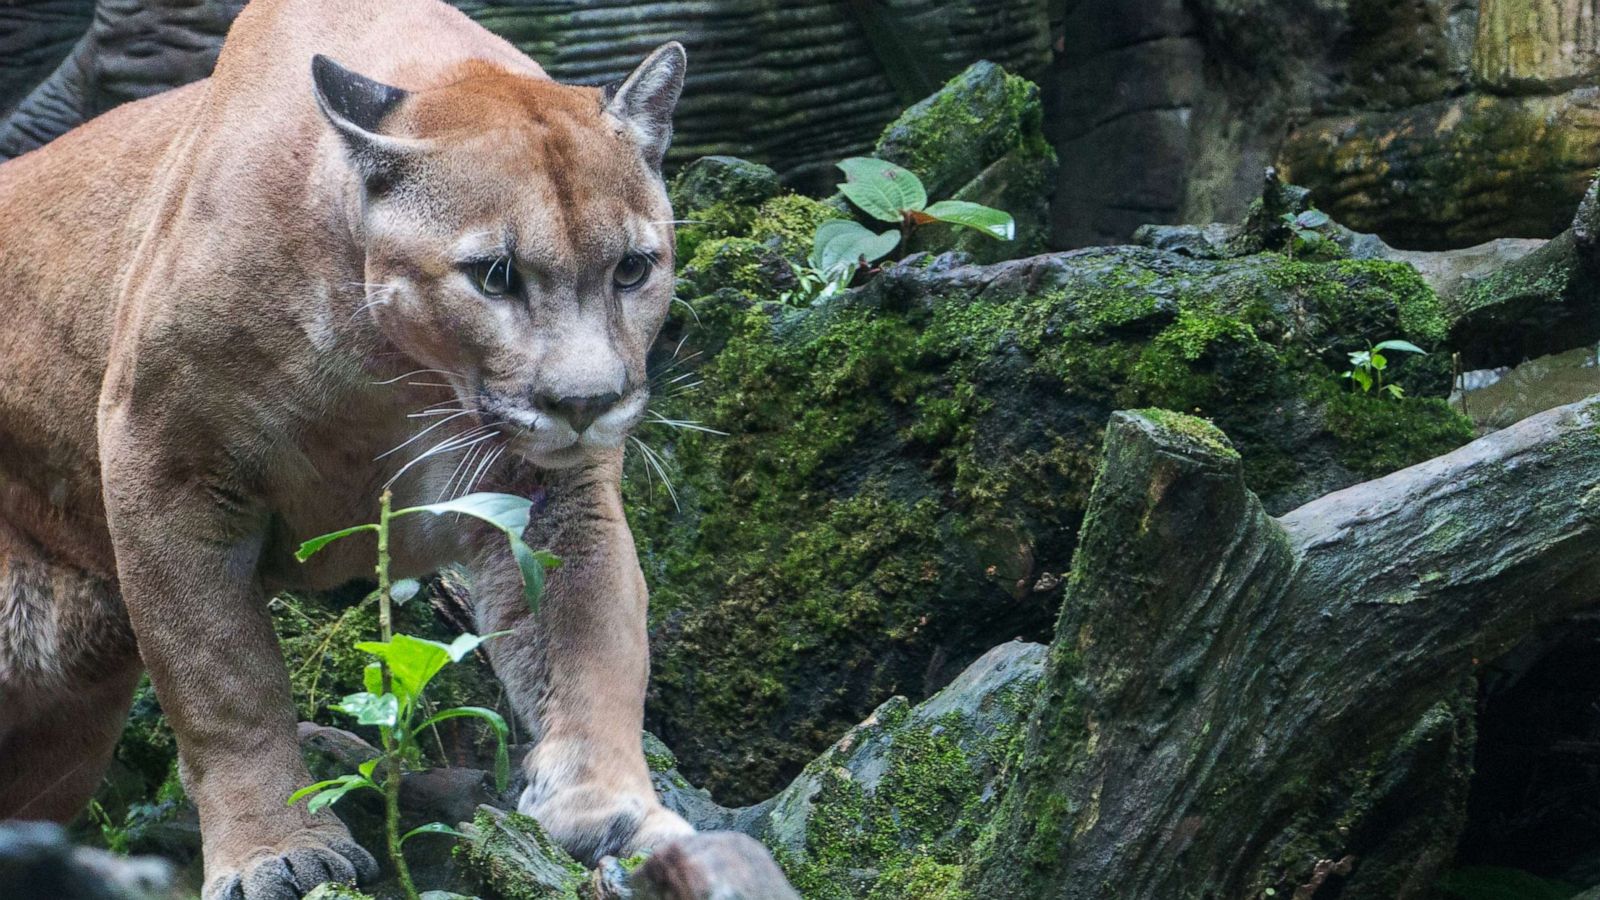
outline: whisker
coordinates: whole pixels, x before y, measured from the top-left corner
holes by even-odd
[[[415,442],[433,430],[446,423],[462,416],[471,414],[471,410],[464,410],[454,413],[429,426],[399,445],[379,455],[375,460],[384,458]]]
[[[468,449],[450,476],[446,481],[435,502],[442,502],[447,497],[452,496],[452,488],[459,476],[470,467],[472,461],[483,447],[475,445]]]
[[[390,487],[411,468],[432,456],[465,448],[492,438],[494,433],[480,435],[469,440],[467,436],[486,429],[492,429],[494,426],[480,426],[462,435],[458,435],[436,444],[400,468],[383,486],[386,489]]]
[[[404,373],[387,380],[370,382],[371,384],[378,385],[387,385],[395,383],[411,376],[431,373],[460,378],[458,374],[450,371],[428,368],[423,368]]]
[[[464,483],[463,496],[470,493],[477,488],[479,482],[487,473],[506,448],[506,442],[502,443],[486,454],[484,459],[470,480]]]
[[[647,467],[654,467],[657,475],[661,480],[673,503],[675,510],[682,511],[675,489],[666,473],[663,461],[644,441],[635,436],[630,435],[629,440],[633,441],[639,448],[644,458]]]
[[[674,297],[672,303],[679,303],[685,306],[689,311],[694,320],[696,325],[700,325],[701,321],[697,311],[690,302],[681,298]]]
[[[697,422],[691,421],[670,419],[650,409],[647,413],[649,417],[646,424],[658,424],[682,430],[694,431],[722,436],[727,436],[726,432],[714,429]]]

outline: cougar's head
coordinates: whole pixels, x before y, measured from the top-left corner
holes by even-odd
[[[656,50],[620,85],[603,89],[562,85],[487,63],[467,63],[445,86],[410,92],[367,79],[320,55],[312,64],[316,100],[342,144],[341,155],[361,187],[357,244],[364,252],[367,299],[358,298],[389,344],[422,367],[439,370],[482,425],[503,431],[513,448],[538,466],[557,468],[574,465],[598,450],[617,447],[642,415],[647,401],[646,354],[669,309],[674,281],[672,216],[660,173],[686,65],[683,47],[673,42]]]

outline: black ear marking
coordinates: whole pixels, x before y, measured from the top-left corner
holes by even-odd
[[[338,125],[340,120],[364,132],[376,132],[383,118],[409,95],[406,91],[372,80],[341,66],[326,56],[319,54],[312,59],[312,72],[319,102],[325,114]]]
[[[363,179],[368,191],[376,193],[386,190],[403,172],[413,142],[380,134],[378,130],[384,118],[409,96],[408,92],[373,80],[346,69],[320,53],[312,58],[312,76],[315,96],[320,110],[342,139],[350,162]]]

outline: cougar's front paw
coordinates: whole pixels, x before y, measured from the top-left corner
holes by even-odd
[[[654,794],[620,794],[599,788],[578,788],[558,790],[543,797],[535,797],[532,788],[525,790],[518,804],[518,811],[534,818],[556,842],[575,858],[591,867],[605,856],[629,856],[695,832],[685,820],[663,806]]]
[[[276,848],[261,848],[233,870],[210,876],[203,894],[203,900],[297,900],[323,882],[354,884],[375,879],[379,867],[373,856],[346,835],[327,835],[306,831]]]

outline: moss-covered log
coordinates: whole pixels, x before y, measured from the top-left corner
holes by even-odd
[[[1239,455],[1220,432],[1200,420],[1166,413],[1119,413],[1113,420],[1049,661],[1016,776],[970,879],[976,896],[1059,898],[1311,897],[1326,879],[1343,879],[1342,898],[1423,896],[1443,859],[1410,836],[1405,865],[1371,865],[1372,855],[1393,852],[1396,828],[1417,813],[1384,789],[1397,754],[1442,756],[1435,765],[1452,765],[1452,710],[1465,679],[1536,625],[1600,599],[1600,398],[1541,414],[1430,462],[1335,493],[1274,520],[1246,486]]]

